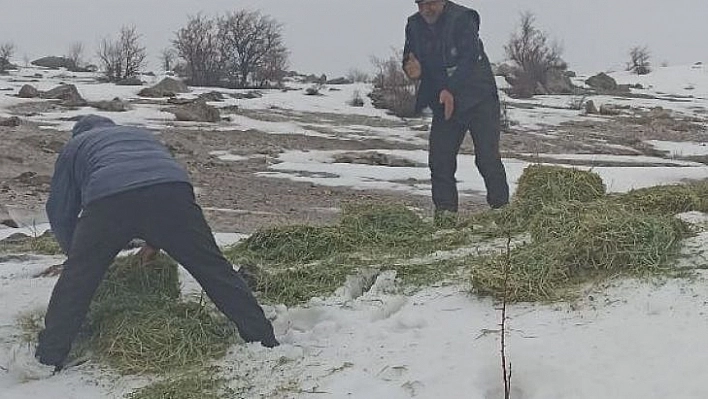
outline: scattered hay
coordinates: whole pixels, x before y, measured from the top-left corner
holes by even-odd
[[[142,266],[137,256],[118,258],[96,293],[88,316],[87,327],[89,334],[87,345],[90,351],[99,358],[124,373],[161,373],[203,364],[224,354],[227,348],[235,341],[236,333],[233,325],[222,315],[210,309],[202,303],[180,300],[177,264],[166,256],[161,255],[151,262]]]
[[[213,366],[207,369],[196,373],[186,374],[148,385],[126,395],[126,399],[218,399],[226,397],[234,397],[232,392],[227,386],[227,380],[218,376],[219,370]]]
[[[30,236],[18,234],[17,238],[9,240],[0,240],[0,253],[29,253],[43,255],[57,255],[63,253],[58,243],[51,232],[48,231],[41,235]]]
[[[472,284],[477,292],[501,298],[504,294],[504,269],[509,264],[508,294],[507,299],[511,301],[559,300],[571,292],[572,287],[592,279],[621,274],[642,275],[666,271],[669,260],[676,256],[680,239],[686,236],[688,230],[680,221],[670,216],[650,214],[608,201],[597,201],[589,203],[572,202],[560,203],[545,207],[535,216],[530,224],[531,242],[511,250],[509,254],[478,259],[472,269]]]
[[[275,228],[256,233],[243,242],[225,251],[226,255],[235,263],[245,266],[252,282],[252,289],[257,292],[261,300],[289,305],[303,303],[313,297],[330,295],[345,283],[347,277],[364,268],[387,268],[380,265],[384,262],[409,258],[416,255],[426,255],[438,250],[459,246],[469,242],[470,236],[461,232],[453,235],[437,234],[434,226],[403,205],[385,205],[372,203],[348,204],[344,209],[340,224],[332,226],[294,226]],[[424,274],[436,279],[439,273],[429,273],[431,264],[410,269],[405,273],[407,281],[425,281]]]
[[[657,186],[634,190],[624,194],[613,196],[614,200],[639,211],[669,215],[675,215],[679,213],[697,210],[701,210],[704,201],[708,192],[701,193],[701,185],[697,184],[691,185],[678,184],[674,185]]]
[[[341,238],[341,234],[336,228],[328,227],[319,227],[303,225],[272,228],[254,233],[232,252],[238,252],[256,254],[258,258],[268,261],[289,262],[307,262],[325,258],[338,250],[346,250],[342,246],[347,242]]]

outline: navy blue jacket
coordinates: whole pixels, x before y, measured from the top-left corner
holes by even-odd
[[[51,190],[46,208],[52,230],[64,253],[68,254],[74,232],[81,210],[93,201],[130,190],[152,185],[171,182],[190,182],[186,170],[175,160],[164,146],[148,131],[140,128],[117,125],[110,119],[95,115],[89,115],[84,117],[75,124],[72,137],[63,148],[56,162],[51,184]]]
[[[455,101],[455,111],[452,118],[463,118],[466,111],[483,101],[498,96],[496,84],[487,55],[485,54],[482,42],[479,36],[480,16],[475,10],[447,1],[443,12],[434,25],[428,25],[419,12],[408,18],[405,32],[406,36],[403,59],[407,60],[408,54],[413,53],[422,65],[422,75],[416,103],[416,112],[429,105],[434,111],[442,111],[439,101],[439,94],[445,88],[453,94]]]

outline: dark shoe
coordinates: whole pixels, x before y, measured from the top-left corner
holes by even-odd
[[[446,210],[436,210],[434,216],[434,226],[438,228],[449,229],[457,227],[458,221],[458,217],[457,212]]]
[[[279,346],[280,344],[275,337],[271,337],[273,338],[266,339],[261,341],[261,345],[267,348],[273,348]]]

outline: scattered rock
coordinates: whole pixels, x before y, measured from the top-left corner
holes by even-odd
[[[620,110],[615,106],[610,104],[604,104],[600,106],[599,110],[599,114],[609,116],[615,116],[620,114]]]
[[[350,84],[354,83],[350,80],[344,77],[340,77],[338,78],[337,78],[329,80],[326,81],[326,84],[338,85],[343,84]]]
[[[424,166],[405,158],[399,157],[393,155],[385,154],[375,151],[362,152],[364,153],[352,152],[348,152],[336,155],[333,162],[340,163],[365,164],[368,165],[377,165],[395,167],[417,167]]]
[[[501,63],[499,64],[493,65],[493,72],[495,76],[509,77],[513,76],[515,69],[513,66],[507,63]]]
[[[116,82],[115,83],[116,85],[121,86],[142,86],[144,82],[137,77],[129,77]]]
[[[585,102],[585,110],[586,114],[598,114],[599,112],[593,100],[589,100]]]
[[[175,97],[177,93],[185,93],[189,92],[188,86],[184,83],[178,80],[167,77],[156,85],[142,90],[138,94],[139,96],[146,97]]]
[[[118,96],[112,100],[108,101],[104,101],[90,102],[89,105],[97,109],[109,112],[124,112],[130,110],[131,106],[129,102],[121,100]]]
[[[9,118],[0,118],[0,126],[11,127],[15,127],[20,126],[21,122],[20,118],[16,116],[13,116]]]
[[[41,94],[41,98],[48,99],[58,99],[62,100],[62,105],[73,107],[83,106],[87,105],[87,101],[82,98],[77,89],[75,85],[71,84],[63,84]]]
[[[32,61],[31,60],[31,64],[41,67],[56,69],[63,67],[69,69],[75,66],[74,62],[67,58],[63,57],[52,56],[48,56]]]
[[[237,99],[251,99],[260,98],[262,97],[262,93],[258,91],[254,90],[252,90],[245,93],[235,93],[231,94],[231,97]]]
[[[31,237],[25,234],[21,233],[14,233],[4,239],[0,240],[0,243],[5,244],[20,244],[25,242],[31,238]]]
[[[41,94],[39,90],[38,90],[33,86],[28,84],[24,84],[21,88],[18,94],[18,97],[23,98],[35,98],[40,97]]]
[[[665,109],[660,106],[658,106],[651,109],[648,115],[650,119],[671,119],[672,115],[671,110]]]
[[[612,92],[617,90],[618,86],[616,80],[608,75],[604,73],[600,73],[596,75],[589,78],[585,81],[586,84],[596,90],[606,92]]]
[[[216,102],[220,101],[224,101],[224,95],[220,92],[216,91],[212,91],[210,92],[204,93],[199,95],[198,98],[203,100],[206,101],[212,101]]]
[[[28,172],[24,172],[14,178],[14,180],[24,184],[33,186],[40,185],[47,185],[51,184],[51,177],[46,175],[40,175],[35,172],[29,171]]]
[[[168,104],[179,105],[184,105],[192,103],[196,100],[192,99],[184,98],[173,97],[170,97],[167,101]]]
[[[198,100],[175,108],[168,111],[173,113],[178,121],[214,122],[219,122],[221,118],[218,109],[207,104],[202,100]]]
[[[558,69],[550,69],[547,74],[546,79],[545,91],[550,94],[573,94],[574,87],[566,71]]]
[[[4,219],[0,221],[0,224],[11,228],[19,228],[19,226],[16,221],[15,221],[12,219]]]

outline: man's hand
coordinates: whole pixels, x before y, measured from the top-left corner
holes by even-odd
[[[444,107],[444,114],[445,120],[449,120],[454,112],[454,97],[451,92],[446,89],[444,89],[440,92],[439,101]]]
[[[140,260],[140,265],[144,265],[154,260],[158,253],[159,253],[159,249],[157,249],[145,243],[140,249],[137,255]]]
[[[404,68],[403,66],[404,71],[408,78],[412,80],[416,80],[420,79],[422,71],[420,63],[417,59],[413,53],[409,53],[404,63]]]

